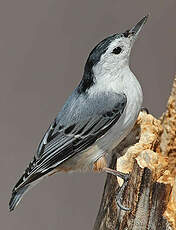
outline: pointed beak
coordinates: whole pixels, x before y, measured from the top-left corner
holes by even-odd
[[[131,37],[136,38],[142,28],[146,22],[149,16],[148,14],[147,16],[143,17],[136,25],[129,30],[128,30],[124,33],[122,34],[126,37]]]

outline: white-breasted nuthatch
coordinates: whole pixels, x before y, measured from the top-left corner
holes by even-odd
[[[127,135],[131,130],[136,120],[142,105],[143,97],[142,91],[139,83],[129,67],[129,58],[132,46],[141,29],[145,23],[148,16],[146,16],[141,20],[131,29],[123,33],[111,35],[99,43],[91,52],[85,65],[83,76],[81,82],[68,99],[55,119],[48,129],[40,143],[34,158],[25,171],[21,178],[15,186],[12,192],[12,196],[9,204],[10,212],[14,209],[25,193],[43,178],[56,172],[64,171],[64,172],[93,170],[94,171],[103,171],[114,174],[121,177],[126,181],[127,175],[108,168],[107,159],[111,155],[112,149],[120,143]],[[122,209],[127,209],[118,202]]]

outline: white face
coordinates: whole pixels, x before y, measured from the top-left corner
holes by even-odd
[[[84,92],[88,89],[90,90],[93,85],[97,85],[102,87],[104,83],[105,88],[109,82],[113,82],[112,83],[121,77],[121,80],[123,80],[125,75],[126,75],[130,72],[129,65],[129,58],[132,46],[143,26],[146,23],[148,16],[145,16],[133,27],[129,30],[126,30],[124,33],[112,35],[101,41],[91,52],[89,56],[85,65],[84,71],[83,78],[79,86],[79,92]],[[102,84],[96,84],[99,82]]]
[[[110,74],[111,75],[116,74],[123,69],[123,68],[128,66],[129,64],[129,58],[131,49],[135,39],[134,38],[133,36],[127,37],[127,38],[122,35],[120,38],[120,36],[111,42],[108,48],[104,54],[103,53],[98,63],[93,67],[93,71],[95,76],[95,78],[99,78],[101,75],[101,79],[104,75]]]

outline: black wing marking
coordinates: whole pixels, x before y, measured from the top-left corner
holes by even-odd
[[[126,96],[123,94],[123,99],[114,106],[112,110],[102,114],[103,115],[96,115],[93,117],[89,117],[79,122],[80,123],[73,124],[67,127],[61,127],[55,132],[56,120],[53,122],[44,136],[39,146],[37,151],[37,155],[31,163],[30,163],[23,176],[14,188],[17,189],[22,187],[36,180],[42,176],[48,173],[68,159],[91,146],[96,140],[100,138],[118,121],[126,106],[127,100]]]
[[[52,123],[43,137],[39,145],[36,153],[37,157],[39,157],[43,152],[46,144],[48,143],[51,136],[57,124],[56,122],[56,118]]]

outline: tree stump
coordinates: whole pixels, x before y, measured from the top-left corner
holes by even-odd
[[[97,217],[94,226],[93,230],[176,230],[176,76],[175,78],[170,98],[169,98],[166,111],[159,120],[151,115],[144,112],[140,113],[137,121],[131,133],[123,140],[121,144],[114,149],[114,155],[111,162],[111,167],[125,173],[130,173],[130,178],[123,194],[123,205],[130,208],[130,211],[124,211],[119,208],[116,203],[116,197],[118,193],[119,186],[123,183],[122,179],[117,179],[112,175],[107,175],[107,176],[102,199]]]

